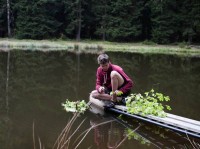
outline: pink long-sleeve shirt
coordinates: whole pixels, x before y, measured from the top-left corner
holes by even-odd
[[[96,90],[99,91],[99,87],[104,85],[106,87],[111,91],[112,90],[111,83],[111,79],[110,75],[112,71],[116,71],[123,77],[124,81],[124,83],[118,90],[122,91],[124,95],[125,94],[128,93],[131,89],[133,85],[133,81],[128,77],[120,66],[116,65],[110,63],[109,66],[108,70],[105,72],[100,66],[97,70],[96,77]]]

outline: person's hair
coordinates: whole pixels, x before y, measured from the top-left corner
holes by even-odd
[[[109,62],[109,56],[107,54],[103,53],[104,54],[100,54],[97,59],[98,64],[105,64]]]

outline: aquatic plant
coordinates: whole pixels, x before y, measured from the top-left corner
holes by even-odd
[[[132,94],[126,98],[126,102],[127,112],[133,114],[139,114],[143,116],[148,115],[153,115],[161,117],[166,117],[166,113],[165,113],[164,109],[171,110],[171,107],[168,105],[164,105],[160,102],[169,101],[171,101],[170,100],[169,96],[165,96],[161,93],[158,93],[156,92],[152,89],[151,91],[147,92],[144,93],[144,95],[140,94]]]
[[[67,99],[68,100],[64,101],[66,102],[61,105],[65,107],[63,108],[68,112],[76,112],[83,113],[88,109],[88,105],[87,104],[84,100],[80,101],[73,102],[72,100],[72,102]]]
[[[132,94],[126,98],[126,102],[127,112],[133,114],[139,114],[143,116],[148,115],[152,115],[162,117],[166,117],[167,114],[166,114],[164,110],[167,109],[167,110],[171,110],[171,108],[169,105],[165,105],[160,102],[164,102],[170,101],[170,100],[169,96],[165,96],[161,93],[154,92],[153,88],[151,91],[147,92],[144,93],[144,95],[140,94]],[[87,103],[83,100],[74,102],[75,101],[70,101],[67,99],[65,103],[62,104],[62,105],[67,112],[75,112],[84,113],[89,107]]]

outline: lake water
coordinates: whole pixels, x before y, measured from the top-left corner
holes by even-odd
[[[72,101],[83,100],[88,101],[89,94],[95,87],[95,79],[97,64],[96,60],[97,54],[79,54],[69,53],[65,51],[44,52],[34,51],[17,51],[9,52],[0,52],[0,88],[1,92],[0,97],[0,148],[5,149],[27,149],[34,148],[34,140],[37,148],[42,144],[46,149],[52,148],[62,130],[73,116],[73,113],[66,113],[61,105],[67,98]],[[194,58],[162,55],[147,55],[124,53],[108,53],[111,59],[112,63],[122,66],[124,70],[134,81],[134,87],[131,93],[143,93],[152,89],[163,94],[170,96],[171,100],[168,104],[172,107],[170,113],[193,119],[200,121],[200,58],[195,57]],[[81,135],[84,131],[93,126],[98,125],[90,130],[78,147],[82,149],[98,149],[113,148],[130,149],[134,148],[138,149],[155,148],[182,148],[192,146],[187,139],[186,135],[177,133],[163,128],[135,120],[126,118],[121,119],[116,115],[111,115],[102,111],[102,115],[96,115],[94,110],[86,112],[77,118],[71,129],[72,134],[81,122],[86,119],[73,137],[72,137],[68,148],[74,149],[80,140],[85,134]],[[192,138],[193,139],[200,144],[200,140]]]

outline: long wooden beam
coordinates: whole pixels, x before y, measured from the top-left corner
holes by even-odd
[[[107,111],[111,111],[117,113],[127,115],[127,116],[142,120],[148,122],[164,127],[170,129],[183,133],[196,137],[200,138],[200,121],[195,120],[187,118],[172,114],[168,113],[167,112],[167,116],[164,118],[159,117],[151,115],[143,116],[139,115],[131,114],[127,112],[127,107],[125,106],[120,105],[116,105],[114,106],[116,107],[107,109]],[[103,109],[107,102],[93,98],[90,95],[90,102],[94,103],[94,104]]]

